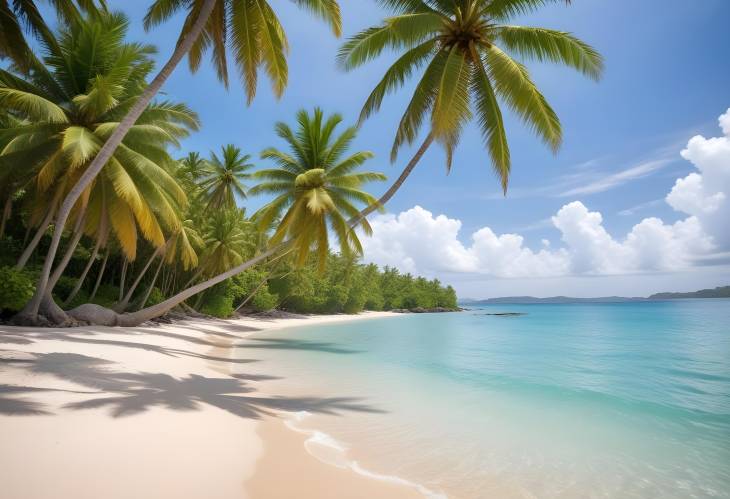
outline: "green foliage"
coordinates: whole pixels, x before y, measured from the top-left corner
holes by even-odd
[[[278,296],[270,292],[268,281],[271,276],[268,270],[257,268],[252,268],[231,279],[234,288],[234,306],[238,306],[254,292],[256,293],[246,304],[244,308],[256,311],[267,311],[275,308],[278,303]]]
[[[151,291],[149,297],[146,302],[144,306],[151,306],[160,303],[165,300],[165,296],[159,288],[155,287]]]
[[[16,312],[22,309],[25,304],[33,296],[35,276],[30,272],[26,270],[17,270],[12,267],[6,266],[0,268],[0,310],[8,312]]]
[[[215,317],[224,318],[229,317],[234,311],[233,305],[234,291],[234,286],[229,279],[212,287],[205,292],[202,305],[200,311],[204,313]]]
[[[409,274],[401,275],[398,270],[386,267],[382,272],[373,264],[363,265],[338,255],[329,255],[325,273],[317,272],[315,262],[311,262],[303,268],[293,270],[281,278],[272,280],[270,288],[282,298],[280,308],[296,313],[357,313],[363,310],[388,310],[404,308],[431,308],[440,307],[452,309],[457,308],[456,295],[452,287],[443,287],[438,280],[428,280],[424,278],[414,278]]]

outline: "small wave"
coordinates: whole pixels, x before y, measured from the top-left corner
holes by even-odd
[[[294,431],[308,436],[305,442],[305,448],[310,455],[327,464],[335,466],[341,469],[348,469],[360,475],[368,478],[409,487],[415,489],[425,497],[431,499],[447,499],[447,495],[440,492],[435,492],[422,485],[395,475],[387,475],[373,472],[364,468],[356,461],[347,459],[347,446],[334,438],[330,435],[321,431],[302,428],[296,425],[311,415],[306,411],[300,411],[284,422],[288,428]],[[316,447],[324,448],[327,458],[322,453],[315,450]]]

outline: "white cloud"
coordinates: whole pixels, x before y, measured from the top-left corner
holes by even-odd
[[[721,249],[730,249],[730,185],[730,109],[718,119],[724,136],[707,139],[699,135],[691,138],[686,147],[681,153],[682,157],[691,162],[699,171],[677,180],[666,200],[674,209],[697,217],[704,230],[713,237],[715,244]]]
[[[676,270],[690,266],[694,253],[707,252],[712,247],[709,240],[703,233],[695,216],[668,226],[656,218],[648,218],[636,225],[623,241],[616,240],[603,227],[601,213],[589,211],[581,202],[575,201],[562,207],[552,219],[554,226],[562,233],[563,248],[551,249],[549,241],[544,240],[542,249],[535,251],[525,246],[523,236],[516,234],[497,234],[487,226],[473,233],[469,244],[464,246],[458,238],[462,223],[443,215],[435,216],[418,205],[396,216],[386,215],[376,217],[372,222],[374,237],[363,239],[366,260],[380,264],[394,266],[405,272],[420,273],[431,275],[443,272],[472,273],[508,278],[577,275],[610,275],[655,270]]]
[[[443,272],[472,273],[484,276],[510,278],[548,277],[578,275],[617,275],[640,272],[675,271],[691,268],[696,261],[711,259],[712,251],[730,249],[730,203],[727,198],[730,193],[730,110],[719,119],[724,137],[707,139],[701,136],[693,137],[682,152],[682,157],[692,162],[699,171],[677,181],[666,200],[674,209],[686,213],[688,217],[673,224],[667,224],[655,217],[646,218],[638,223],[622,239],[615,238],[605,229],[601,213],[589,210],[580,200],[565,204],[550,220],[561,236],[563,246],[555,249],[548,240],[543,240],[541,249],[533,250],[525,246],[523,237],[518,234],[496,234],[490,227],[484,227],[471,234],[468,245],[459,240],[461,221],[432,213],[418,206],[397,215],[381,215],[372,220],[374,237],[363,239],[365,259],[383,265],[395,266],[403,271],[432,275]],[[604,185],[646,174],[662,166],[665,162],[650,162],[614,175],[614,180],[604,180]]]

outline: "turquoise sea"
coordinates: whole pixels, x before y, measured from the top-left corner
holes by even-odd
[[[318,458],[384,479],[409,481],[434,496],[478,498],[730,498],[730,299],[611,304],[553,304],[484,306],[460,313],[412,315],[275,331],[256,335],[243,346],[240,356],[249,356],[255,347],[261,370],[283,378],[271,381],[273,390],[338,397],[356,397],[364,410],[332,414],[297,414],[290,427],[310,434],[307,447]],[[523,312],[521,316],[486,315],[497,312]]]

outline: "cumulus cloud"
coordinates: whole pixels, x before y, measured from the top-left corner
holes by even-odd
[[[562,207],[552,219],[554,226],[562,233],[563,248],[551,249],[549,241],[542,241],[543,248],[537,252],[525,246],[523,237],[518,234],[497,234],[487,226],[471,234],[470,243],[464,246],[458,238],[462,222],[442,215],[436,216],[418,205],[397,215],[383,215],[372,220],[374,236],[363,240],[366,260],[383,265],[394,266],[405,272],[435,274],[442,272],[475,273],[507,278],[526,277],[548,277],[578,274],[593,275],[605,275],[654,270],[676,270],[690,266],[693,255],[711,249],[711,243],[694,216],[668,226],[656,218],[643,219],[622,241],[615,240],[603,226],[601,213],[589,211],[581,202],[575,201]]]
[[[703,229],[712,236],[714,242],[719,249],[730,249],[730,201],[728,197],[730,193],[730,109],[718,119],[724,136],[707,139],[699,135],[691,138],[686,147],[681,153],[682,157],[692,163],[699,170],[677,181],[665,200],[676,210],[697,217]]]
[[[700,136],[693,137],[681,154],[699,170],[678,180],[666,198],[666,202],[676,210],[689,215],[684,219],[670,225],[655,217],[646,218],[637,223],[623,238],[616,238],[605,229],[601,213],[590,210],[579,200],[564,205],[549,221],[560,233],[562,247],[556,248],[546,240],[542,240],[542,248],[536,251],[525,246],[524,238],[518,234],[497,234],[487,226],[472,233],[465,244],[460,240],[461,221],[442,215],[436,216],[418,205],[397,215],[380,215],[372,221],[374,236],[363,240],[366,260],[380,264],[394,266],[405,272],[436,274],[443,272],[473,273],[506,278],[563,276],[570,275],[614,275],[639,272],[679,270],[691,267],[696,260],[706,258],[711,252],[730,248],[730,200],[730,110],[719,118],[724,137],[706,139]]]

